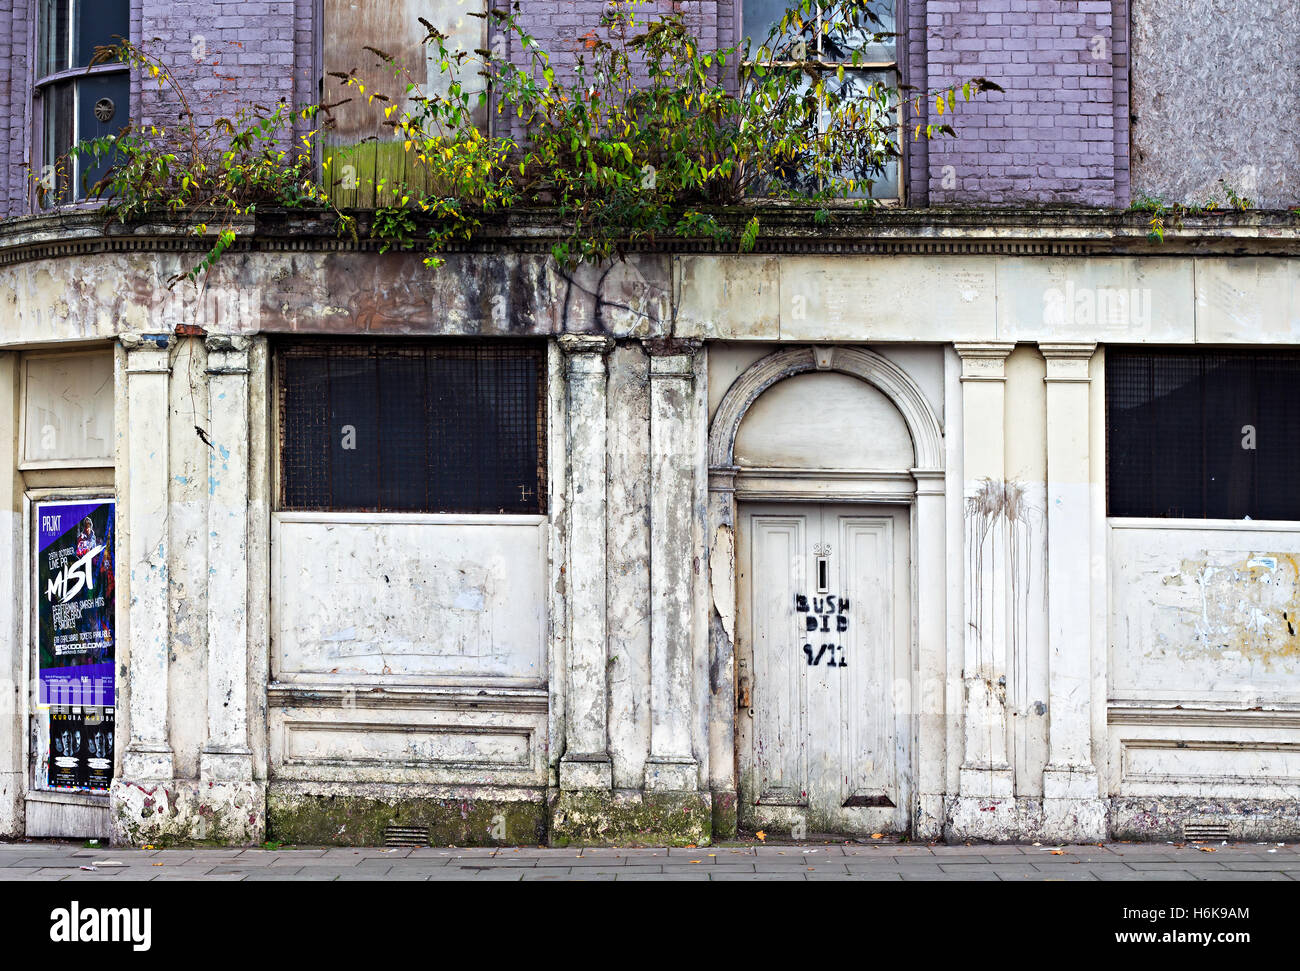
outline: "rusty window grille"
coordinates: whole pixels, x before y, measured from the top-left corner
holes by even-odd
[[[510,341],[408,340],[377,341],[340,340],[287,343],[277,348],[280,455],[280,506],[285,511],[495,513],[534,514],[546,512],[545,347],[541,342]]]
[[[1221,349],[1106,349],[1106,406],[1108,515],[1118,517],[1300,520],[1300,492],[1294,485],[1300,472],[1300,351]]]

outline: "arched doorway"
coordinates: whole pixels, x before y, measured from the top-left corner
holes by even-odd
[[[919,635],[936,640],[942,668],[942,621],[919,631],[918,588],[915,567],[942,547],[942,437],[938,422],[917,386],[901,369],[878,354],[857,348],[810,348],[779,352],[754,364],[732,386],[715,415],[710,440],[712,512],[716,525],[734,538],[729,577],[719,577],[720,561],[712,564],[715,606],[721,602],[713,646],[733,664],[736,693],[731,749],[741,828],[796,834],[911,832],[918,804],[917,751],[925,706],[935,704],[916,663]],[[942,722],[937,731],[937,756],[942,764]],[[724,617],[728,599],[734,609],[729,624]]]

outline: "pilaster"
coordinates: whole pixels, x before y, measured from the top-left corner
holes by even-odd
[[[566,676],[565,751],[560,763],[559,780],[561,790],[612,789],[612,767],[608,749],[607,692],[606,599],[606,498],[607,356],[613,345],[612,338],[596,335],[565,334],[557,340],[566,357],[566,436],[568,456],[567,504],[569,517],[568,552],[565,564],[569,630]]]
[[[1061,841],[1095,841],[1105,837],[1106,815],[1091,754],[1091,577],[1089,367],[1095,343],[1039,343],[1039,349],[1046,361],[1047,508],[1049,645],[1049,760],[1044,773],[1044,837]]]
[[[200,757],[200,778],[211,783],[252,780],[252,757],[248,744],[248,599],[249,431],[248,398],[250,338],[212,335],[206,338],[209,412],[208,433],[210,441],[207,520],[208,581],[207,586],[207,727],[208,737]]]
[[[692,511],[695,507],[694,444],[694,365],[699,343],[648,341],[644,344],[650,356],[650,507],[651,563],[650,574],[651,750],[644,776],[647,791],[698,791],[700,767],[692,749],[690,728],[694,715],[693,569],[694,539]]]
[[[1005,480],[1005,363],[1015,344],[1003,342],[956,343],[962,364],[963,465],[964,473],[965,633],[962,677],[964,706],[963,757],[959,773],[959,793],[950,818],[951,835],[995,840],[1015,838],[1017,827],[1013,773],[1008,757],[1006,704],[1009,630],[1010,528],[1014,499]]]
[[[128,478],[126,565],[130,578],[129,623],[129,740],[123,755],[123,782],[170,781],[173,777],[173,755],[168,736],[168,570],[169,538],[168,519],[170,338],[166,335],[123,334],[120,340],[126,352],[126,379],[128,456],[125,470]]]

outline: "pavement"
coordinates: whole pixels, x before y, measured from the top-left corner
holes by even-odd
[[[26,841],[0,844],[0,881],[443,881],[617,880],[622,881],[881,881],[1300,881],[1300,844],[1254,843],[1213,844],[1117,843],[1072,846],[815,843],[710,846],[697,848],[400,848],[302,847],[151,849],[87,847],[80,843]]]

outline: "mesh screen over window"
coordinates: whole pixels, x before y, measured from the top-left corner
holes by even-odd
[[[280,399],[281,507],[286,510],[497,513],[545,513],[545,347],[538,343],[496,341],[484,343],[438,341],[338,342],[287,344],[276,352]]]
[[[1108,515],[1119,517],[1146,517],[1299,520],[1300,492],[1295,486],[1300,469],[1300,352],[1237,350],[1136,350],[1109,347],[1106,356]]]

